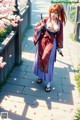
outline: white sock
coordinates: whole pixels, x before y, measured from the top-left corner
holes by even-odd
[[[48,82],[47,84],[47,88],[51,87],[50,86],[50,83],[52,82]]]

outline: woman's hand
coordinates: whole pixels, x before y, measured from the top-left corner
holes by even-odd
[[[43,20],[42,19],[40,26],[38,26],[38,30],[41,30],[45,25],[45,21]]]
[[[61,56],[63,57],[63,54],[61,48],[57,48],[58,51]]]

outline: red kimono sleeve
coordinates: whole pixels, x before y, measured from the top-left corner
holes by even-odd
[[[34,45],[38,44],[37,43],[37,35],[39,31],[38,32],[38,27],[41,25],[42,21],[45,21],[45,24],[48,18],[47,16],[46,18],[42,19],[35,27],[34,31],[33,40]]]
[[[37,42],[37,38],[38,28],[41,24],[41,22],[39,22],[36,26],[34,30],[33,41],[33,42],[35,46]]]
[[[57,33],[56,38],[57,48],[63,48],[63,24],[60,20],[60,31]]]

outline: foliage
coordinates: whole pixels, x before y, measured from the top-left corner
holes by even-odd
[[[80,71],[80,63],[78,66],[78,70]]]
[[[12,29],[12,26],[11,25],[7,26],[7,25],[2,29],[0,31],[0,42],[1,42],[8,36]]]
[[[19,15],[14,15],[13,10],[14,12],[15,7],[14,6],[15,3],[14,2],[15,0],[10,1],[12,0],[2,0],[2,2],[0,2],[0,31],[2,29],[7,25],[17,26],[17,24],[19,21],[23,21],[22,20]],[[17,4],[17,3],[16,2],[16,4]]]
[[[75,75],[75,79],[76,79],[79,92],[80,94],[80,73],[79,73]]]
[[[69,11],[68,17],[71,22],[74,23],[75,21],[76,9],[76,7],[72,6],[71,5],[71,9]],[[69,5],[69,7],[70,7],[70,6]]]
[[[24,19],[20,19],[22,18],[18,15],[14,15],[13,12],[14,8],[15,0],[0,0],[0,42],[1,42],[8,36],[12,29],[12,26],[16,27],[18,24],[18,22],[22,21]],[[21,2],[21,0],[18,1]]]
[[[78,110],[77,108],[76,116],[75,114],[75,119],[73,120],[80,120],[80,108]]]
[[[76,79],[79,92],[80,94],[80,63],[78,66],[78,72],[75,76],[75,80]],[[73,120],[80,120],[80,108],[78,108],[75,114],[75,119]]]
[[[78,41],[74,38],[74,34],[72,32],[69,36],[71,40],[72,38],[72,40],[77,42]]]
[[[79,92],[80,94],[80,63],[77,68],[78,69],[78,73],[75,75],[75,79],[76,79]]]

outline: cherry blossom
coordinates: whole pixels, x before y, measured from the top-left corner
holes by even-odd
[[[6,64],[6,62],[3,62],[3,57],[0,57],[0,68],[3,68]]]
[[[23,19],[20,18],[20,16],[14,15],[13,16],[13,12],[11,11],[13,11],[14,3],[15,0],[0,0],[0,31],[2,29],[7,25],[11,25],[15,27],[18,23],[20,20],[20,23]],[[20,1],[22,0],[18,0]]]

